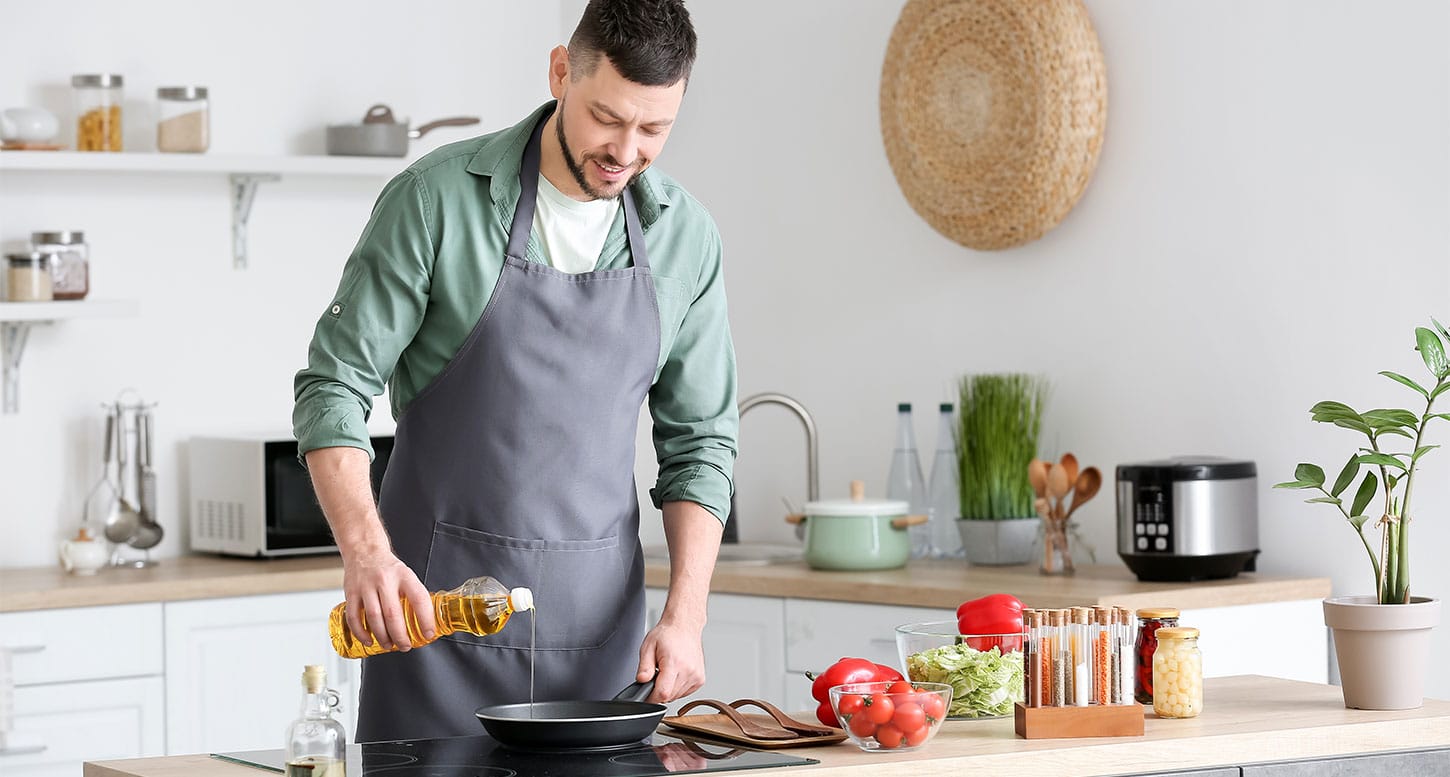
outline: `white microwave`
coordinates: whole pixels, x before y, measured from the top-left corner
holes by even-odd
[[[286,436],[193,437],[189,444],[190,544],[192,551],[261,558],[338,552],[307,472],[297,458],[298,441]],[[375,436],[370,439],[376,454],[370,469],[374,498],[378,494],[393,445],[393,436]]]

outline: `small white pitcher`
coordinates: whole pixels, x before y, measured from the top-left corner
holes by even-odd
[[[75,538],[64,540],[59,544],[59,553],[62,564],[67,572],[78,575],[94,575],[99,570],[107,566],[109,562],[109,552],[106,543],[92,537],[85,528],[81,528]]]

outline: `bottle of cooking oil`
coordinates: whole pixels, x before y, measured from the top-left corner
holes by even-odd
[[[288,727],[285,754],[285,777],[345,777],[346,751],[346,736],[342,725],[332,717],[332,712],[339,702],[338,693],[325,687],[325,669],[318,665],[307,665],[302,676],[304,691],[300,717]]]
[[[436,638],[462,630],[480,636],[494,634],[503,628],[515,612],[534,609],[533,594],[528,588],[508,589],[491,577],[483,576],[470,579],[453,590],[432,593],[431,597],[436,625]],[[339,655],[346,658],[362,658],[390,651],[374,641],[365,645],[351,630],[345,622],[345,602],[339,604],[331,611],[329,627],[333,646]],[[401,604],[411,646],[417,648],[434,640],[423,637],[417,616],[408,600],[403,599]]]

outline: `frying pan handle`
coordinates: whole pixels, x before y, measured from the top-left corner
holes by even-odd
[[[655,683],[655,677],[645,682],[636,682],[627,687],[613,698],[617,701],[623,701],[644,702],[653,690]]]
[[[448,126],[466,126],[478,124],[481,120],[476,117],[452,117],[426,123],[414,129],[409,132],[409,137],[413,139],[417,139],[428,132],[439,127]]]

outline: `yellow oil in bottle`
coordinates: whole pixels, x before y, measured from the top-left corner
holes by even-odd
[[[527,588],[506,589],[491,577],[473,578],[454,590],[435,592],[430,595],[436,626],[434,639],[425,638],[419,625],[418,616],[408,599],[402,600],[401,605],[411,646],[415,648],[428,644],[439,637],[461,631],[481,636],[497,633],[505,626],[516,610],[533,609],[532,595]],[[337,653],[344,658],[362,658],[392,651],[373,641],[366,644],[347,626],[345,615],[346,603],[340,603],[332,610],[329,620],[329,629],[333,646]],[[363,614],[364,627],[368,628]]]

